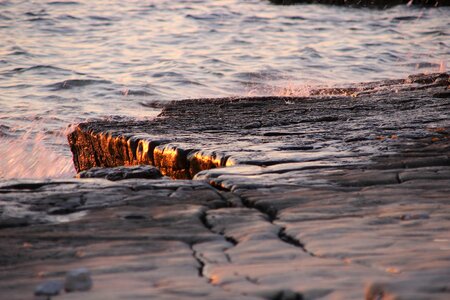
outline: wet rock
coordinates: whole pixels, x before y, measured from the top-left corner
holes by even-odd
[[[47,296],[47,297],[59,295],[64,285],[62,281],[56,280],[50,280],[52,281],[47,281],[40,284],[35,288],[34,294],[37,296]]]
[[[57,207],[53,207],[47,210],[47,213],[51,215],[54,215],[67,214],[75,212],[78,207],[80,207],[81,203],[77,202],[64,202],[66,203],[61,203],[61,206]]]
[[[274,300],[302,300],[304,299],[302,294],[291,290],[282,290],[284,291],[280,291],[273,299]]]
[[[320,89],[307,98],[266,97],[246,98],[194,99],[169,103],[158,118],[151,121],[115,120],[80,124],[69,137],[76,167],[79,171],[94,167],[152,164],[173,178],[191,178],[195,180],[139,179],[112,182],[104,179],[30,181],[24,180],[0,182],[0,212],[2,218],[20,217],[28,220],[28,226],[1,228],[0,233],[0,294],[8,299],[24,299],[33,289],[36,272],[57,276],[78,265],[86,266],[96,274],[96,288],[85,295],[93,299],[261,299],[358,299],[388,297],[399,299],[446,299],[450,280],[449,249],[450,179],[448,127],[450,116],[446,113],[450,104],[448,98],[436,98],[434,94],[446,91],[445,74],[421,74],[405,79],[356,84],[348,88]],[[365,290],[368,281],[374,283]],[[247,126],[258,121],[258,126]]]
[[[417,140],[431,135],[423,130],[432,122],[443,123],[446,119],[436,113],[446,109],[446,99],[434,98],[434,94],[445,91],[445,86],[429,84],[440,78],[449,78],[446,73],[413,75],[407,80],[402,80],[360,84],[353,89],[363,94],[355,97],[348,96],[346,92],[335,93],[325,90],[307,99],[296,97],[256,97],[242,98],[196,99],[169,103],[158,118],[152,121],[100,122],[82,123],[68,137],[77,171],[82,171],[94,167],[113,167],[121,165],[151,164],[161,169],[162,174],[177,178],[191,178],[202,170],[239,164],[265,165],[332,158],[337,161],[345,155],[359,157],[366,155],[380,154],[403,144],[408,140]],[[288,148],[285,144],[307,144],[308,148]],[[250,116],[259,126],[246,126],[250,123],[246,116]],[[206,111],[214,111],[220,119],[210,116]],[[359,155],[347,155],[344,151],[359,152]],[[435,159],[435,164],[440,164],[447,158]],[[382,114],[384,123],[381,127],[378,120]],[[140,132],[135,134],[137,127]],[[217,127],[217,121],[222,125]]]
[[[141,214],[135,213],[130,213],[122,215],[123,218],[127,220],[132,220],[137,221],[142,220],[146,220],[147,218],[146,216]]]
[[[366,300],[378,300],[393,296],[388,293],[387,294],[385,284],[377,283],[372,283],[366,288],[365,299]]]
[[[1,216],[0,214],[0,228],[17,227],[26,226],[30,224],[30,220],[26,217],[19,217],[4,215],[3,212]]]
[[[66,292],[85,291],[89,290],[91,289],[93,284],[92,282],[91,275],[89,270],[85,268],[78,268],[80,269],[75,269],[68,272],[66,275],[64,287]]]
[[[443,92],[434,94],[433,96],[439,98],[450,98],[450,93],[448,90],[447,92]]]
[[[223,196],[209,185],[199,181],[148,180],[140,179],[110,182],[104,179],[94,179],[84,180],[69,179],[63,180],[42,181],[40,189],[28,190],[24,184],[14,184],[15,181],[0,182],[0,193],[4,202],[0,202],[0,211],[8,203],[14,203],[18,198],[25,204],[40,202],[52,196],[51,202],[56,203],[58,199],[74,199],[74,195],[82,195],[79,209],[85,214],[68,221],[64,219],[74,215],[43,215],[44,224],[25,227],[5,228],[0,231],[0,293],[4,299],[15,300],[26,299],[33,290],[35,277],[47,274],[63,275],[75,265],[84,265],[95,274],[95,288],[83,297],[95,299],[137,299],[156,297],[160,299],[237,299],[256,300],[261,298],[254,296],[245,296],[238,292],[222,290],[211,285],[205,278],[199,276],[200,258],[209,257],[206,253],[193,256],[195,245],[217,243],[223,246],[207,249],[222,249],[227,242],[204,226],[201,217],[210,206],[227,206]],[[216,257],[225,255],[220,251]],[[80,297],[76,295],[65,295],[69,297]],[[31,271],[30,264],[35,266]]]
[[[136,166],[117,167],[111,168],[104,168],[94,167],[88,170],[81,172],[77,174],[77,178],[104,178],[113,181],[135,178],[156,179],[162,178],[161,172],[155,167],[150,166],[146,165],[140,165]]]

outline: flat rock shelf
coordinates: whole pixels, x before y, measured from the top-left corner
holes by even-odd
[[[31,299],[35,286],[43,282],[63,279],[68,270],[85,267],[92,275],[93,287],[87,292],[58,294],[57,299],[437,299],[450,299],[450,107],[449,74],[412,75],[406,79],[357,84],[348,87],[316,89],[307,97],[278,97],[199,99],[170,102],[153,121],[92,122],[79,124],[68,137],[76,170],[89,177],[112,177],[113,181],[97,178],[85,178],[65,180],[12,180],[0,182],[0,294],[7,299]],[[153,165],[162,173],[147,167],[132,167],[139,165]]]

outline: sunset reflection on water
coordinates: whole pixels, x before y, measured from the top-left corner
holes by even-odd
[[[42,145],[71,160],[65,141],[57,142],[53,133],[62,131],[68,124],[115,115],[144,118],[154,117],[159,109],[150,104],[154,101],[166,101],[174,99],[249,95],[276,95],[307,96],[311,87],[403,77],[413,73],[445,70],[449,60],[448,45],[450,10],[444,7],[427,9],[403,6],[382,10],[315,5],[276,6],[260,0],[180,1],[92,1],[81,0],[68,2],[40,1],[4,1],[0,3],[0,35],[2,39],[0,47],[0,138],[17,143],[25,137],[24,144],[31,143],[38,134],[43,134]],[[0,155],[11,155],[12,149],[30,149],[18,146],[0,148]],[[13,175],[3,170],[6,178]]]

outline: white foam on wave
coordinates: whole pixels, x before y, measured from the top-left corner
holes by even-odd
[[[287,84],[280,87],[278,87],[273,91],[273,95],[278,96],[284,96],[289,97],[287,96],[296,97],[306,97],[310,96],[310,93],[312,89],[312,86],[308,85],[303,85],[291,83],[287,83]]]
[[[5,137],[0,137],[0,179],[25,178],[29,178],[33,179],[40,178],[68,178],[73,177],[75,173],[71,157],[66,155],[61,154],[49,148],[44,142],[45,134],[39,133],[33,135],[31,129],[24,134],[18,137],[9,136]],[[73,128],[69,127],[53,137],[62,141]]]
[[[245,92],[243,96],[250,96],[248,97],[257,96],[271,96],[292,97],[306,97],[310,96],[310,91],[316,86],[314,85],[303,84],[291,82],[286,82],[280,85],[273,85],[260,86],[249,89]]]

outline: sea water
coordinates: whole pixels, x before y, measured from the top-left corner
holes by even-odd
[[[450,7],[424,8],[404,5],[382,10],[376,9],[315,5],[275,6],[264,0],[118,1],[107,0],[49,1],[39,0],[25,1],[0,1],[0,178],[16,178],[71,177],[74,172],[65,135],[70,129],[69,124],[115,116],[145,119],[154,117],[164,101],[202,97],[268,95],[307,95],[310,87],[405,77],[409,74],[446,71],[450,55]]]

